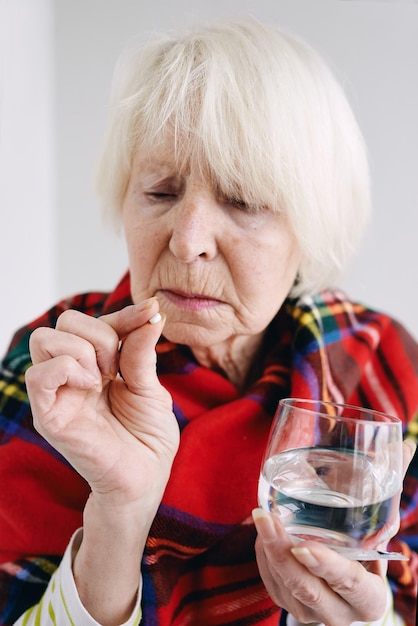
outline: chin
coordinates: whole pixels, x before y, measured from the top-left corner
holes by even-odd
[[[215,332],[203,326],[202,326],[188,322],[170,322],[167,320],[163,330],[163,335],[168,341],[187,346],[191,348],[196,347],[204,348],[221,343],[229,338],[219,333],[219,329]]]

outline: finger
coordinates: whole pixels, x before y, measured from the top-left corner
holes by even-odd
[[[148,393],[152,394],[155,389],[156,384],[160,386],[156,373],[156,357],[155,346],[161,334],[165,321],[165,315],[157,314],[151,318],[151,322],[133,330],[122,343],[120,354],[120,361],[119,365],[121,374],[129,390],[134,393],[143,395]]]
[[[334,623],[335,615],[339,615],[339,624],[349,624],[356,620],[368,620],[380,618],[379,607],[385,606],[385,590],[383,580],[384,572],[378,570],[385,566],[380,562],[375,565],[379,575],[369,573],[356,561],[349,561],[334,551],[318,543],[308,542],[295,545],[277,517],[259,509],[254,509],[253,514],[259,538],[262,542],[262,555],[258,549],[257,559],[263,580],[276,602],[285,602],[286,609],[302,621],[316,620],[327,623]]]
[[[49,413],[56,401],[57,393],[61,387],[66,386],[76,389],[83,390],[99,390],[101,385],[101,380],[91,372],[82,367],[78,361],[66,355],[42,362],[29,368],[26,372],[25,377],[29,397],[34,416],[43,415]]]
[[[108,378],[112,379],[116,377],[118,369],[118,360],[119,338],[116,332],[106,323],[98,319],[76,310],[68,310],[63,312],[57,320],[56,329],[69,334],[80,337],[92,345],[95,352],[97,364],[104,378]]]
[[[158,302],[154,297],[137,305],[132,305],[114,313],[96,318],[75,310],[64,311],[57,320],[56,329],[80,337],[91,343],[94,349],[98,366],[104,378],[115,379],[119,368],[119,358],[118,353],[120,341],[134,329],[150,320],[158,311]]]
[[[100,322],[105,322],[116,334],[118,338],[118,346],[121,345],[126,337],[135,330],[148,322],[152,325],[162,320],[159,314],[159,306],[156,298],[150,298],[137,305],[131,305],[124,308],[111,314],[104,315],[99,318]],[[111,372],[113,377],[118,373],[121,373],[120,357],[119,353],[111,363],[112,367]],[[154,344],[157,340],[159,335],[157,335]]]
[[[41,327],[34,330],[30,337],[29,344],[30,351],[33,364],[37,364],[56,357],[66,355],[71,357],[79,363],[85,369],[90,371],[94,377],[100,379],[101,375],[97,365],[96,354],[93,345],[89,342],[75,335],[71,334],[47,327]]]
[[[290,551],[294,543],[277,518],[261,509],[254,509],[253,516],[258,534],[256,545],[257,562],[262,579],[270,595],[275,603],[283,607],[296,618],[302,622],[322,621],[325,603],[335,605],[335,598],[326,597],[333,594],[322,580],[307,570],[305,566],[297,561]],[[342,619],[341,624],[346,623]]]
[[[257,508],[252,511],[253,520],[258,534],[262,540],[264,545],[273,545],[277,544],[278,538],[278,529],[281,542],[281,548],[290,548],[294,545],[290,536],[284,529],[281,523],[276,517],[274,520],[272,515],[266,511],[260,508]]]
[[[159,312],[159,306],[156,298],[149,298],[141,303],[128,306],[120,310],[113,313],[101,316],[99,319],[104,322],[116,332],[121,341],[134,330],[152,319]]]
[[[355,620],[374,621],[381,617],[382,609],[385,605],[385,585],[383,581],[385,565],[379,562],[376,567],[381,570],[380,575],[371,574],[358,562],[348,560],[340,554],[317,543],[308,542],[295,546],[291,550],[294,557],[314,575],[323,579],[334,592],[348,603],[355,610]]]
[[[404,440],[402,448],[403,450],[403,457],[402,455],[403,463],[403,475],[405,476],[407,470],[414,456],[417,447],[415,441],[412,439],[408,438]]]

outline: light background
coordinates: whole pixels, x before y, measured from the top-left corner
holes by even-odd
[[[127,267],[123,242],[102,223],[92,181],[97,154],[100,146],[113,67],[121,48],[134,35],[224,17],[251,15],[299,34],[320,51],[344,85],[368,144],[371,163],[375,213],[359,254],[342,284],[351,297],[396,316],[418,338],[417,252],[418,146],[418,5],[416,1],[296,0],[152,0],[0,0],[0,194],[1,228],[0,263],[1,270],[0,348],[3,353],[13,331],[64,297],[83,290],[111,290]]]

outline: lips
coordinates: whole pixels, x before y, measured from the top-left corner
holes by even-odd
[[[191,310],[197,311],[212,308],[221,304],[221,301],[203,294],[187,293],[175,290],[163,289],[158,292],[171,303],[181,308]]]

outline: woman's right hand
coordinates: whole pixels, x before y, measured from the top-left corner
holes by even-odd
[[[73,310],[66,311],[59,318],[55,329],[39,328],[32,333],[30,344],[33,366],[27,371],[26,379],[36,430],[64,456],[90,485],[92,492],[85,506],[82,540],[73,563],[73,573],[79,598],[84,607],[97,622],[109,626],[126,622],[138,601],[141,560],[147,536],[165,488],[179,441],[179,430],[172,408],[171,396],[160,383],[156,374],[156,343],[162,331],[163,321],[158,314],[158,301],[151,299],[97,319]]]
[[[158,303],[154,298],[97,319],[73,310],[66,311],[59,318],[55,329],[39,328],[31,335],[30,346],[33,365],[26,373],[27,388],[34,418],[34,426],[44,438],[66,458],[91,486],[92,492],[113,505],[124,504],[140,500],[144,514],[149,505],[151,516],[162,496],[179,440],[178,426],[172,411],[171,395],[160,383],[156,374],[156,360],[155,345],[162,331],[162,319],[154,324],[148,322],[158,313]]]

